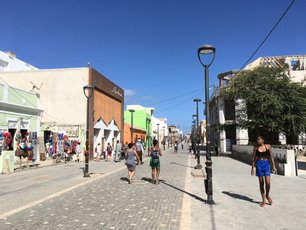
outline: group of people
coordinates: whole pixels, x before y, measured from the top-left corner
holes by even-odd
[[[95,148],[94,152],[94,156],[93,156],[96,161],[100,161],[101,159],[105,159],[106,161],[111,162],[112,158],[113,149],[115,152],[114,157],[114,161],[116,162],[120,162],[121,154],[122,150],[122,146],[118,139],[115,148],[114,150],[112,146],[110,143],[107,143],[107,145],[104,152],[102,149],[102,147],[100,143],[99,142]]]
[[[265,140],[263,135],[259,135],[257,138],[257,142],[253,149],[253,159],[251,169],[251,175],[254,176],[254,175],[258,176],[260,193],[261,194],[262,202],[260,202],[260,207],[264,207],[266,204],[272,205],[272,199],[270,195],[270,191],[271,183],[270,179],[271,165],[272,167],[272,172],[276,173],[276,168],[273,155],[271,145],[265,144]],[[160,148],[157,140],[153,140],[153,146],[149,149],[148,154],[150,158],[150,163],[152,180],[154,184],[159,184],[160,168],[160,158],[163,154]],[[131,185],[134,175],[135,177],[136,162],[142,162],[142,153],[140,156],[137,148],[137,144],[129,143],[128,148],[125,154],[126,164],[128,171],[128,181]],[[176,142],[174,146],[174,153],[176,153],[178,148],[178,143]],[[256,171],[254,170],[256,166]]]
[[[136,165],[143,164],[142,157],[143,153],[143,149],[140,145],[142,144],[138,140],[136,144],[130,143],[128,144],[128,148],[126,152],[125,153],[125,163],[127,167],[128,173],[128,181],[131,185],[132,181],[132,180],[135,175]],[[158,184],[159,182],[160,170],[160,157],[162,156],[162,152],[156,139],[154,139],[153,142],[153,146],[149,149],[148,154],[150,158],[150,163],[152,180],[153,184]],[[136,162],[135,160],[136,157]]]

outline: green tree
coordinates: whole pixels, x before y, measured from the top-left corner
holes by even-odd
[[[236,125],[246,129],[261,130],[277,133],[282,132],[286,134],[287,142],[292,144],[297,141],[298,135],[306,131],[306,87],[303,87],[301,83],[295,83],[291,81],[286,70],[281,68],[258,67],[253,70],[246,70],[241,72],[231,79],[227,87],[223,88],[221,91],[221,96],[228,100],[233,100],[242,99],[246,105],[236,112]]]

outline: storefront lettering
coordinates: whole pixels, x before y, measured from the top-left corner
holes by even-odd
[[[121,92],[120,93],[120,89],[117,89],[116,85],[112,91],[114,93],[120,96],[121,98],[123,96]]]
[[[16,130],[17,126],[17,121],[13,121],[12,120],[8,121],[8,128],[15,128]]]

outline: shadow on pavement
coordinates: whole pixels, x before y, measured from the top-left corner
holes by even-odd
[[[129,181],[127,177],[121,177],[120,180],[128,182]]]
[[[170,162],[168,163],[173,164],[186,167],[193,168],[193,166],[185,165],[174,162]]]
[[[200,201],[201,202],[207,203],[206,202],[206,200],[198,196],[183,190],[176,187],[172,185],[165,182],[166,181],[162,181],[160,182],[168,186],[184,193],[190,196],[195,199]]]
[[[235,193],[225,191],[221,192],[233,198],[238,199],[244,200],[247,201],[254,203],[260,204],[259,203],[261,202],[255,201],[252,199],[246,196]]]
[[[152,178],[142,177],[141,180],[151,183],[153,183],[153,179]],[[163,180],[159,180],[159,182],[163,183],[165,181]]]

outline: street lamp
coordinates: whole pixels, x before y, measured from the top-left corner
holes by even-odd
[[[215,57],[216,49],[216,48],[211,45],[207,44],[198,48],[198,58],[205,70],[205,108],[206,114],[205,112],[206,118],[206,156],[205,169],[207,176],[205,182],[205,188],[207,196],[207,203],[210,204],[214,204],[213,198],[212,179],[212,165],[210,147],[209,131],[210,126],[209,109],[209,68],[210,66],[213,62]],[[208,55],[209,55],[212,54],[212,56],[211,60],[208,64],[204,64],[204,62],[202,62],[201,56]]]
[[[157,138],[159,144],[159,126],[160,124],[158,122],[157,127]]]
[[[195,129],[196,127],[196,123],[197,115],[195,114],[192,115],[193,121],[193,126],[192,137],[193,135],[192,144],[192,149],[195,156],[195,159],[197,159],[196,150],[196,140],[195,142],[196,137],[196,133]]]
[[[165,151],[165,126],[163,126],[163,139],[162,137],[163,141],[162,139],[163,148]]]
[[[131,143],[133,143],[133,134],[134,130],[133,123],[133,113],[136,111],[134,109],[130,109],[127,111],[131,112],[131,130],[130,128],[131,134]]]
[[[195,134],[196,138],[196,149],[197,165],[193,168],[196,169],[201,169],[202,167],[202,165],[200,163],[200,157],[199,142],[200,136],[199,129],[200,131],[199,126],[199,120],[198,103],[202,100],[198,98],[197,98],[192,101],[196,102],[196,136]]]
[[[148,133],[147,140],[147,148],[149,151],[149,148],[152,144],[152,125],[151,123],[154,110],[154,108],[151,108],[150,111],[150,118],[147,118],[148,125],[147,129]]]
[[[91,85],[87,85],[83,87],[83,92],[85,96],[87,99],[87,108],[86,125],[86,142],[85,146],[86,150],[85,155],[85,162],[84,177],[90,177],[89,172],[88,174],[89,168],[89,132],[89,100],[91,97],[93,93],[94,87]]]

